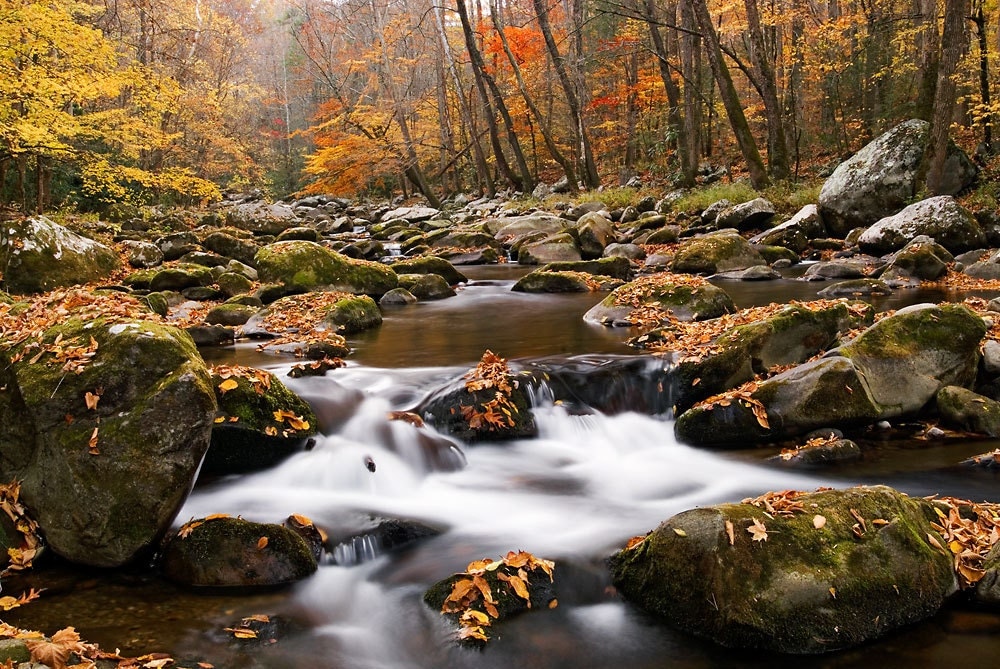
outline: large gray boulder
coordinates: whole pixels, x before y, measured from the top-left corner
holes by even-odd
[[[568,233],[558,233],[540,240],[523,244],[520,248],[518,254],[518,260],[519,264],[532,265],[545,264],[553,262],[568,261],[579,261],[583,259],[579,247],[573,236]]]
[[[725,646],[798,654],[820,653],[858,645],[934,615],[958,587],[950,553],[939,548],[947,541],[930,526],[936,517],[930,502],[880,487],[772,495],[767,504],[782,511],[771,514],[762,499],[695,509],[673,516],[645,537],[635,539],[610,559],[613,583],[627,600],[679,629]]]
[[[84,284],[105,279],[121,265],[118,255],[103,244],[77,234],[42,215],[29,218],[10,220],[0,223],[0,265],[3,269],[3,282],[7,291],[15,293],[36,293],[77,284]]]
[[[921,185],[917,182],[919,168],[929,141],[929,124],[925,121],[913,119],[905,122],[878,137],[840,165],[824,184],[819,197],[819,210],[830,233],[842,238],[853,228],[870,226],[882,218],[897,213],[913,198]],[[952,176],[943,192],[947,194],[956,194],[975,180],[978,169],[961,150],[952,144],[944,173]]]
[[[956,254],[986,246],[986,236],[971,213],[950,196],[939,196],[926,199],[908,206],[900,212],[880,220],[863,232],[858,239],[858,245],[863,252],[875,255],[880,255],[898,250],[918,236],[928,236],[952,253]]]
[[[730,228],[741,230],[761,229],[774,217],[776,212],[773,203],[761,196],[752,200],[729,207],[718,214],[716,218],[716,224],[719,229]]]
[[[694,274],[713,274],[733,270],[740,270],[759,265],[767,265],[763,257],[750,243],[737,233],[731,230],[723,230],[718,232],[692,238],[683,242],[675,254],[671,268],[675,273]]]
[[[576,226],[578,243],[581,255],[585,259],[595,259],[601,257],[607,245],[615,241],[615,231],[613,223],[598,212],[591,212],[583,215],[577,222]]]
[[[812,239],[825,238],[828,234],[817,205],[811,204],[805,206],[790,219],[750,239],[751,244],[760,244],[774,246],[782,246],[798,253],[804,252],[809,246]]]
[[[0,479],[22,481],[22,498],[37,522],[50,548],[65,559],[85,565],[112,567],[127,564],[153,545],[167,529],[187,495],[210,441],[216,404],[208,372],[189,335],[177,328],[143,321],[90,316],[69,316],[63,323],[47,328],[39,338],[0,347],[0,442]]]

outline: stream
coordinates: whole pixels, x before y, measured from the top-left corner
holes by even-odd
[[[262,522],[280,522],[292,513],[306,515],[336,538],[362,533],[384,518],[405,518],[439,530],[440,534],[388,555],[369,536],[342,544],[312,577],[289,589],[246,596],[191,593],[164,582],[145,569],[109,574],[57,567],[4,584],[4,595],[23,585],[48,588],[39,601],[3,615],[8,623],[49,633],[73,624],[84,638],[131,655],[157,650],[190,662],[208,662],[218,668],[323,669],[701,667],[883,667],[990,666],[1000,654],[1000,616],[956,609],[860,648],[819,657],[786,657],[724,649],[677,632],[635,610],[616,596],[602,561],[631,537],[648,531],[675,513],[697,506],[733,501],[773,490],[884,483],[913,495],[938,494],[999,502],[996,473],[956,467],[961,459],[996,448],[997,442],[894,442],[867,449],[863,461],[812,472],[795,471],[763,463],[775,450],[718,451],[690,448],[675,441],[669,415],[583,413],[552,402],[542,387],[534,394],[538,439],[468,446],[424,428],[386,419],[387,411],[411,409],[425,394],[471,369],[487,348],[522,367],[536,360],[581,360],[592,366],[627,355],[627,330],[587,325],[581,315],[604,294],[532,295],[510,292],[510,286],[527,268],[500,266],[461,268],[471,279],[455,298],[387,310],[382,327],[353,337],[348,366],[321,377],[291,379],[284,376],[294,361],[258,353],[252,344],[204,352],[210,364],[250,364],[271,370],[315,407],[322,427],[316,446],[267,471],[197,485],[176,522],[222,512]],[[482,652],[456,646],[448,620],[422,603],[425,588],[482,557],[494,559],[519,548],[556,562],[557,608],[516,617],[496,628],[497,635]],[[822,285],[788,279],[776,282],[721,284],[741,307],[813,298]],[[266,614],[283,625],[276,644],[237,643],[224,629],[253,614]],[[957,298],[942,292],[910,290],[875,303],[881,309]]]

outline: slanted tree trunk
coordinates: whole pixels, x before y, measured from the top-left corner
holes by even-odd
[[[732,80],[728,67],[724,61],[718,35],[715,29],[705,0],[692,0],[694,13],[705,43],[709,60],[729,122],[735,136],[743,158],[747,165],[752,186],[760,191],[770,182],[762,159],[743,111],[742,105]]]
[[[771,176],[778,180],[786,180],[790,175],[783,111],[778,98],[775,74],[767,55],[757,0],[744,0],[747,15],[750,58],[756,77],[763,103],[768,132],[768,166]]]
[[[942,46],[930,136],[931,140],[927,153],[926,187],[929,192],[934,195],[942,194],[945,177],[944,170],[950,135],[950,126],[953,118],[956,101],[957,88],[953,76],[968,44],[965,21],[970,12],[970,0],[948,0],[945,11],[943,32],[941,42]]]
[[[975,0],[972,19],[976,26],[979,51],[979,85],[982,107],[985,111],[982,122],[983,128],[983,139],[982,143],[987,155],[993,155],[992,136],[992,130],[993,116],[991,110],[991,95],[989,79],[989,51],[987,31],[987,22],[984,9],[984,0]]]
[[[568,159],[559,149],[552,135],[551,129],[529,92],[523,78],[520,67],[510,47],[505,33],[503,16],[496,0],[491,0],[491,15],[494,27],[500,38],[504,51],[511,66],[520,92],[525,103],[536,122],[547,149],[552,157],[561,167],[569,184],[575,189],[578,183],[572,160]]]
[[[589,188],[596,188],[600,185],[600,181],[580,103],[563,58],[559,51],[553,35],[548,16],[549,11],[542,0],[533,0],[533,4],[546,47],[555,69],[568,104],[575,127],[576,136],[584,168],[584,183]]]

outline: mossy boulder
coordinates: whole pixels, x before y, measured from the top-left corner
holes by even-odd
[[[382,315],[374,299],[366,295],[349,297],[336,301],[326,315],[323,322],[331,329],[344,334],[351,334],[378,327],[382,324]]]
[[[260,249],[260,245],[252,240],[243,238],[222,231],[218,231],[207,235],[202,239],[201,243],[204,248],[227,258],[233,259],[248,265],[253,265],[255,256]]]
[[[437,274],[400,274],[398,279],[400,287],[404,288],[420,300],[436,300],[456,296],[455,292],[444,278]]]
[[[316,572],[317,564],[310,547],[300,535],[282,525],[252,522],[240,518],[217,517],[190,521],[164,547],[162,563],[164,573],[169,579],[184,585],[203,588],[258,588],[290,585]]]
[[[861,448],[857,443],[849,439],[839,438],[833,438],[825,440],[819,440],[815,443],[809,442],[792,450],[783,451],[767,460],[791,467],[814,467],[859,460],[862,456]]]
[[[253,289],[253,282],[248,278],[242,274],[230,271],[226,271],[218,276],[215,282],[222,294],[229,298],[250,293]]]
[[[32,342],[0,350],[0,478],[22,480],[22,497],[55,553],[73,562],[103,567],[122,566],[153,545],[167,528],[186,497],[209,443],[216,404],[207,370],[190,337],[176,327],[141,321],[114,322],[102,317],[69,317],[62,323],[43,331],[37,349]],[[65,357],[82,363],[67,371]],[[88,393],[98,399],[94,408],[87,408]]]
[[[883,275],[892,270],[927,281],[933,281],[942,277],[948,272],[948,264],[956,259],[948,250],[929,237],[921,235],[914,238],[898,251],[890,256]]]
[[[674,366],[671,375],[676,411],[682,413],[699,401],[737,386],[775,367],[803,363],[813,356],[838,344],[841,334],[872,323],[874,311],[870,306],[859,303],[836,302],[817,306],[789,305],[776,313],[759,321],[734,327],[720,335],[703,355],[686,356]],[[659,332],[655,330],[630,341],[631,345],[641,348],[646,342],[655,341]]]
[[[205,323],[211,325],[236,326],[240,326],[244,324],[259,311],[259,308],[241,304],[231,304],[227,303],[214,306],[205,314]]]
[[[305,449],[308,439],[317,433],[318,420],[309,404],[292,392],[275,376],[267,371],[241,367],[220,367],[212,370],[212,381],[219,409],[211,435],[211,444],[202,466],[202,475],[222,475],[263,470],[273,466],[290,455]]]
[[[928,543],[931,535],[941,545],[947,543],[929,525],[936,516],[930,503],[882,486],[786,495],[796,505],[786,514],[772,514],[750,503],[720,505],[683,512],[666,521],[643,539],[611,557],[612,580],[625,599],[681,630],[732,648],[745,648],[796,654],[820,653],[855,646],[934,615],[958,587],[950,555]]]
[[[537,265],[560,261],[578,261],[582,259],[580,249],[575,238],[570,233],[557,233],[539,240],[520,245],[517,258],[520,264],[529,265]]]
[[[862,278],[856,278],[837,282],[819,291],[816,296],[823,298],[830,299],[847,297],[854,298],[892,295],[893,289],[886,282],[878,279]]]
[[[602,256],[606,246],[616,240],[614,224],[599,212],[589,212],[580,217],[576,223],[576,235],[581,255],[585,259],[596,259]]]
[[[210,268],[202,265],[186,263],[160,269],[154,274],[149,282],[149,289],[153,291],[181,291],[188,288],[213,285],[215,279]]]
[[[936,406],[944,424],[955,429],[979,433],[992,437],[1000,437],[1000,402],[983,396],[965,388],[954,386],[946,386],[937,393],[935,400]]]
[[[584,320],[595,324],[616,325],[635,325],[633,311],[642,307],[653,307],[663,312],[664,323],[671,317],[683,321],[696,321],[712,319],[737,310],[731,298],[724,290],[700,279],[696,282],[680,281],[666,273],[641,278],[617,288],[606,298],[586,312]]]
[[[377,298],[398,285],[397,275],[390,269],[378,263],[348,258],[314,242],[304,241],[287,241],[271,244],[261,249],[254,258],[261,282],[269,283],[281,283],[293,292],[321,290],[335,290],[370,295]]]
[[[516,292],[535,293],[555,293],[590,292],[598,287],[591,275],[582,272],[562,271],[551,271],[535,270],[521,278],[512,286],[511,290]]]
[[[774,227],[751,238],[750,242],[767,245],[784,247],[800,254],[806,251],[813,239],[822,238],[828,235],[816,204],[811,204],[804,207],[788,220]]]
[[[392,269],[398,274],[437,274],[444,278],[449,285],[455,285],[468,282],[468,278],[454,267],[451,263],[444,259],[432,256],[426,256],[402,260],[392,265]]]
[[[604,276],[627,281],[632,278],[632,267],[627,257],[606,257],[593,260],[575,261],[561,261],[549,263],[541,267],[538,271],[547,272],[581,272],[597,276]]]
[[[15,293],[39,293],[57,288],[103,280],[120,267],[119,255],[101,243],[77,234],[43,216],[3,221],[0,225],[0,265],[3,269],[3,282],[6,290]]]
[[[766,263],[761,255],[750,243],[737,233],[729,230],[724,230],[719,232],[692,238],[682,243],[675,254],[671,267],[673,272],[687,274],[712,274],[732,270],[744,269]]]

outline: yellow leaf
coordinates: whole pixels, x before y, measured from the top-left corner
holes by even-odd
[[[558,607],[558,601],[557,599],[553,599],[549,602],[548,607],[550,609],[554,609]]]
[[[240,628],[225,628],[225,631],[231,632],[236,639],[254,639],[258,638],[257,632],[248,628],[238,627]]]
[[[264,549],[268,544],[268,537],[262,535],[257,543],[257,549],[260,550]]]
[[[952,553],[956,555],[960,554],[964,549],[962,543],[957,540],[953,540],[948,544]]]
[[[219,424],[224,423],[227,419],[223,416],[219,416],[214,419],[214,423]]]
[[[813,524],[814,528],[819,529],[823,528],[827,521],[825,517],[817,514],[813,519]]]
[[[829,592],[832,598],[836,599],[837,593],[836,588],[834,587],[829,587]]]
[[[237,388],[239,384],[234,378],[229,378],[220,383],[218,387],[222,394],[224,394]]]
[[[489,626],[491,623],[490,617],[486,613],[473,609],[467,609],[460,618],[461,623],[464,625],[470,623],[481,626]]]
[[[681,537],[687,537],[687,533],[682,529],[678,528],[673,528],[674,533],[678,536]]]
[[[531,607],[530,596],[526,583],[518,576],[510,576],[509,583],[517,595],[526,601],[529,608]]]

